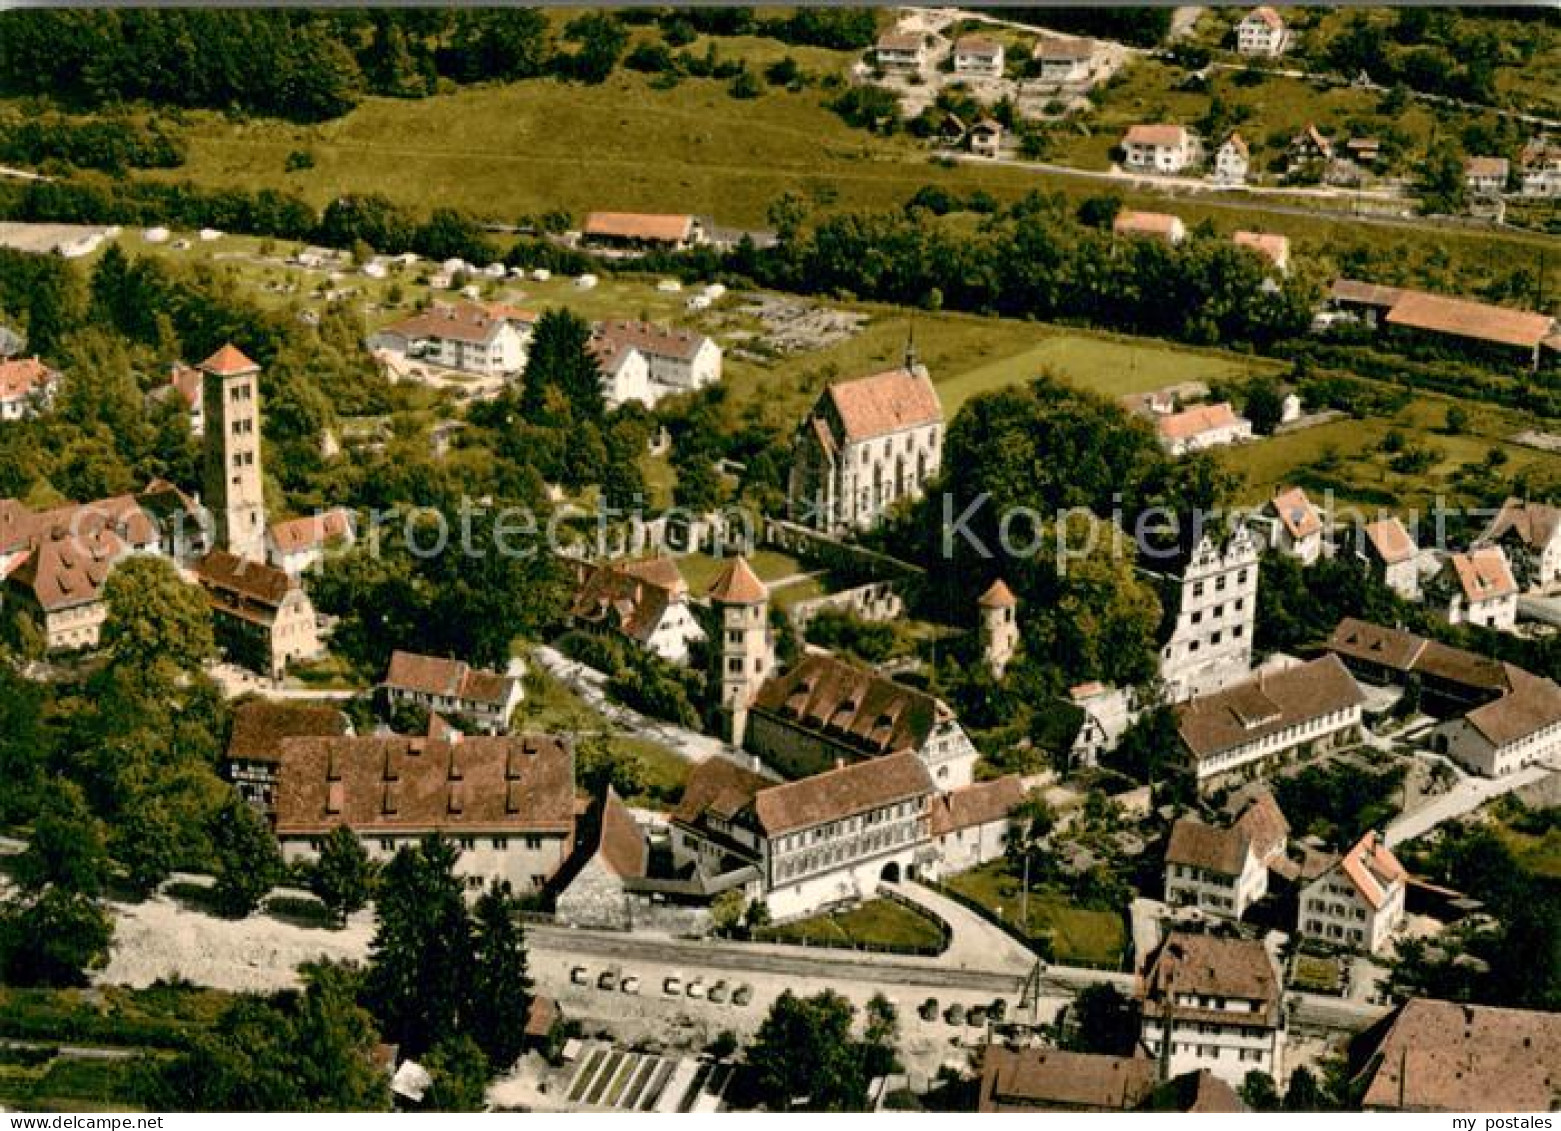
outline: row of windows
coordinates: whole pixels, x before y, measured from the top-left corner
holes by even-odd
[[[1222,573],[1215,578],[1214,591],[1219,592],[1226,591],[1228,574]],[[1202,581],[1195,581],[1192,586],[1193,597],[1200,597],[1204,595],[1206,582]],[[1236,581],[1237,585],[1245,585],[1250,572],[1244,568],[1237,572]]]

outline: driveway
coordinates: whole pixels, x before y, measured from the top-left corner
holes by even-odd
[[[956,901],[920,884],[883,882],[880,886],[925,909],[945,921],[952,930],[950,946],[938,960],[945,967],[1009,973],[1024,977],[1035,967],[1037,955],[1012,936]]]
[[[1390,847],[1411,841],[1430,831],[1443,822],[1471,812],[1492,799],[1522,787],[1542,780],[1556,771],[1545,765],[1535,764],[1499,779],[1465,776],[1446,793],[1411,813],[1403,816],[1388,826],[1385,832],[1385,840]]]

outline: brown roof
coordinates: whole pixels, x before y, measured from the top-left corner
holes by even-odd
[[[1380,1110],[1463,1112],[1541,1112],[1555,1110],[1561,1097],[1561,1014],[1466,1004],[1415,998],[1403,1004],[1389,1022],[1378,1045],[1365,1063],[1363,1108]]]
[[[1179,125],[1163,124],[1138,124],[1129,128],[1123,139],[1123,145],[1134,144],[1156,147],[1182,147],[1187,141],[1188,135],[1185,127]]]
[[[1275,30],[1281,29],[1285,26],[1280,14],[1271,6],[1262,6],[1254,9],[1244,17],[1243,22],[1256,18]]]
[[[1386,666],[1405,673],[1413,669],[1418,658],[1428,643],[1426,639],[1405,631],[1378,625],[1350,617],[1341,620],[1331,635],[1328,644],[1329,650],[1340,655]]]
[[[941,422],[943,411],[936,391],[925,373],[902,368],[829,385],[824,395],[832,402],[848,441],[856,441]]]
[[[1407,873],[1376,831],[1368,830],[1361,838],[1339,861],[1340,869],[1364,900],[1374,909],[1379,909],[1386,904],[1392,888],[1403,883],[1407,878]]]
[[[1510,166],[1507,158],[1491,156],[1473,156],[1466,159],[1465,164],[1465,172],[1467,176],[1482,177],[1506,177]]]
[[[503,737],[464,737],[455,743],[399,736],[289,738],[282,742],[275,825],[280,835],[306,835],[345,825],[360,833],[380,830],[412,833],[444,829],[551,832],[572,836],[575,815],[573,751],[566,739],[546,734]]]
[[[1288,260],[1290,245],[1288,237],[1280,234],[1256,232],[1243,230],[1234,232],[1232,239],[1237,246],[1250,249],[1262,255],[1277,265],[1282,265]]]
[[[1481,543],[1494,543],[1502,540],[1510,534],[1530,549],[1538,551],[1547,547],[1561,531],[1561,509],[1550,505],[1508,498],[1498,513],[1477,540]]]
[[[766,601],[769,596],[768,588],[755,574],[744,556],[738,554],[726,564],[708,590],[708,596],[714,601],[726,604],[752,605]]]
[[[694,226],[694,216],[679,214],[648,214],[617,212],[592,212],[587,215],[583,229],[584,235],[669,242],[681,242],[691,237]]]
[[[951,717],[947,707],[933,696],[826,654],[806,655],[789,670],[764,682],[754,700],[752,709],[768,713],[833,742],[844,743],[868,755],[877,756],[921,748],[938,722]]]
[[[1181,818],[1173,825],[1166,852],[1166,863],[1195,867],[1218,875],[1234,877],[1241,874],[1249,853],[1250,843],[1246,835],[1237,830],[1214,827],[1192,818]]]
[[[410,339],[443,339],[483,344],[490,343],[502,328],[514,320],[501,311],[496,311],[485,304],[460,302],[451,304],[439,304],[386,327],[382,332],[395,334]]]
[[[532,996],[523,1033],[530,1040],[545,1040],[562,1014],[560,1008],[554,999],[546,995],[539,994]]]
[[[898,33],[891,33],[881,34],[876,43],[876,50],[914,51],[919,50],[923,44],[922,37],[914,34]]]
[[[1339,277],[1330,286],[1330,297],[1333,301],[1371,306],[1384,310],[1392,307],[1408,292],[1402,288]]]
[[[1042,38],[1034,48],[1033,57],[1048,61],[1074,61],[1091,58],[1095,50],[1095,43],[1091,38],[1055,37]]]
[[[1178,995],[1248,1000],[1262,1003],[1260,1024],[1277,1024],[1281,988],[1271,959],[1262,942],[1172,931],[1157,953],[1144,977],[1143,995],[1145,1015],[1162,1016],[1171,1013],[1197,1012],[1198,1007],[1176,1005]],[[1223,1013],[1227,1023],[1232,1014]]]
[[[972,35],[963,36],[956,40],[954,49],[957,54],[970,55],[982,55],[995,57],[1001,48],[1000,44],[993,40],[985,37]]]
[[[668,557],[657,557],[625,562],[608,562],[586,565],[583,579],[571,605],[571,615],[579,621],[612,628],[637,641],[644,642],[650,638],[669,606],[687,595],[687,587],[674,561]]]
[[[1160,236],[1168,238],[1174,234],[1181,222],[1179,217],[1164,213],[1126,210],[1119,213],[1113,222],[1113,232],[1120,234],[1127,234]]]
[[[1330,156],[1332,152],[1332,143],[1322,135],[1314,123],[1308,123],[1302,132],[1292,139],[1292,147],[1312,147],[1325,157]]]
[[[1368,542],[1380,560],[1389,565],[1405,561],[1414,557],[1418,551],[1414,541],[1399,518],[1392,516],[1364,525],[1364,531]]]
[[[1475,708],[1465,715],[1465,720],[1493,745],[1498,748],[1525,738],[1561,721],[1561,687],[1549,679],[1536,676],[1508,664],[1506,670],[1510,691],[1493,701]]]
[[[0,361],[0,400],[14,400],[29,396],[45,388],[59,379],[59,374],[45,365],[36,357],[31,358]]]
[[[1146,1100],[1159,1079],[1156,1062],[1144,1057],[1121,1057],[1073,1052],[1052,1048],[1010,1049],[1000,1045],[989,1045],[984,1049],[978,1107],[979,1112],[1020,1112],[1038,1110],[1130,1110]]]
[[[226,604],[236,599],[273,609],[279,607],[290,592],[297,587],[296,582],[281,570],[267,564],[239,557],[227,550],[212,550],[195,565],[194,571],[198,580],[219,603]]]
[[[922,761],[913,753],[908,752],[850,765],[794,782],[768,787],[754,797],[754,808],[761,829],[770,837],[850,817],[900,802],[927,798],[936,789]]]
[[[691,331],[659,326],[648,322],[619,320],[600,323],[594,331],[594,336],[621,349],[631,347],[648,356],[668,357],[686,361],[692,360],[708,340],[704,335]]]
[[[396,689],[501,706],[509,695],[512,678],[497,673],[472,668],[463,661],[396,650],[392,655],[383,686]]]
[[[1273,795],[1265,786],[1260,786],[1253,799],[1242,812],[1235,823],[1235,829],[1247,837],[1256,853],[1263,859],[1268,859],[1286,843],[1290,830],[1288,822]]]
[[[275,762],[280,760],[280,745],[284,739],[299,737],[333,737],[347,734],[350,722],[339,708],[261,699],[250,699],[235,705],[227,753],[230,760]]]
[[[612,872],[622,878],[642,878],[648,873],[649,845],[636,820],[610,784],[605,795],[599,819],[599,830],[595,852]]]
[[[288,553],[321,547],[334,540],[350,536],[352,525],[352,513],[344,508],[335,508],[319,514],[273,523],[269,529],[270,538],[281,552]]]
[[[1174,1095],[1176,1110],[1185,1113],[1238,1114],[1247,1111],[1236,1091],[1227,1083],[1207,1069],[1200,1069],[1194,1072],[1185,1073],[1168,1081],[1165,1087]]]
[[[1533,349],[1555,330],[1555,320],[1547,315],[1416,291],[1406,291],[1387,313],[1386,320],[1390,324],[1451,335],[1501,345]]]
[[[1237,425],[1240,419],[1227,401],[1214,404],[1194,406],[1181,411],[1158,417],[1156,422],[1158,434],[1166,440],[1183,440],[1213,431],[1229,428]]]
[[[259,366],[229,342],[200,364],[199,368],[207,372],[224,376],[240,374],[258,370]]]
[[[694,767],[686,781],[682,795],[672,815],[674,821],[694,826],[707,811],[724,821],[730,821],[751,804],[757,793],[774,783],[724,757],[712,757]]]
[[[12,570],[10,579],[29,590],[44,611],[52,612],[98,601],[108,576],[119,560],[132,550],[113,529],[100,528],[72,537],[48,538],[33,546]]]
[[[1450,556],[1448,564],[1454,573],[1467,601],[1471,603],[1502,599],[1517,594],[1517,587],[1504,552],[1499,547],[1489,546],[1474,549],[1466,553],[1455,553]]]
[[[1225,143],[1231,146],[1244,156],[1248,156],[1250,152],[1248,145],[1238,132],[1232,132],[1227,139]]]
[[[1298,486],[1279,491],[1269,504],[1292,538],[1301,539],[1319,533],[1322,527],[1321,515],[1311,503],[1304,490]]]
[[[203,402],[203,376],[200,370],[183,364],[177,364],[171,367],[169,379],[169,387],[175,390],[190,409],[198,408]]]
[[[1011,590],[1000,577],[988,587],[978,600],[980,606],[986,608],[1011,608],[1017,606],[1017,599]]]
[[[1244,746],[1265,736],[1363,702],[1365,697],[1339,658],[1332,654],[1294,667],[1270,673],[1181,705],[1177,712],[1179,734],[1193,755],[1200,760],[1226,750]]]
[[[1019,776],[1010,774],[997,779],[938,794],[931,803],[931,833],[935,836],[942,836],[956,831],[1006,820],[1024,798],[1025,791]]]

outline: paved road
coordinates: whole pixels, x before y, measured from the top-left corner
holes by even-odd
[[[1445,794],[1390,824],[1385,831],[1385,840],[1390,847],[1416,839],[1441,823],[1468,813],[1494,798],[1540,780],[1556,771],[1545,765],[1533,765],[1499,779],[1465,776]]]

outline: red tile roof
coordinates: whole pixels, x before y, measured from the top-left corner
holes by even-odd
[[[1533,349],[1555,330],[1555,320],[1547,315],[1416,291],[1406,291],[1387,313],[1386,320],[1391,325],[1435,332],[1499,345]]]
[[[1113,232],[1117,234],[1155,236],[1169,239],[1175,236],[1181,225],[1179,217],[1163,213],[1127,210],[1118,214],[1113,223]]]
[[[1467,601],[1472,604],[1486,601],[1503,599],[1517,594],[1517,587],[1505,554],[1498,546],[1479,547],[1466,553],[1455,553],[1450,556],[1448,564],[1453,572]]]
[[[1272,6],[1260,6],[1248,13],[1243,22],[1253,19],[1258,19],[1274,30],[1281,30],[1284,26],[1284,22],[1280,15]]]
[[[751,806],[756,795],[774,783],[724,757],[713,757],[695,766],[685,784],[682,796],[673,812],[673,821],[695,826],[704,814],[709,813],[724,821],[730,821],[745,809]]]
[[[897,51],[918,51],[922,48],[923,42],[921,36],[913,34],[895,33],[885,33],[879,37],[876,43],[876,49],[880,51],[886,50]]]
[[[829,385],[825,395],[832,404],[844,430],[847,441],[857,441],[942,422],[943,412],[936,390],[925,373],[902,368]]]
[[[347,734],[350,722],[339,708],[261,699],[248,699],[234,706],[227,756],[231,760],[276,762],[280,760],[280,746],[285,739],[300,737],[338,737]]]
[[[1252,1019],[1261,1025],[1277,1025],[1281,1000],[1280,984],[1271,958],[1262,942],[1172,931],[1158,951],[1143,979],[1143,1009],[1146,1016],[1198,1016],[1201,1007],[1179,1005],[1175,999],[1181,995],[1246,1000],[1260,1003],[1259,1011]],[[1232,1014],[1221,1010],[1216,1017],[1229,1025]]]
[[[1157,417],[1156,424],[1159,435],[1166,440],[1183,440],[1237,426],[1241,420],[1227,401],[1214,404],[1194,406],[1181,411]]]
[[[1269,735],[1362,703],[1365,697],[1338,657],[1332,654],[1282,671],[1260,674],[1257,678],[1193,700],[1177,708],[1178,731],[1190,751],[1200,760],[1229,749],[1240,748]]]
[[[504,737],[465,737],[454,743],[418,737],[386,736],[285,739],[282,744],[276,803],[276,828],[279,835],[310,836],[344,824],[360,834],[381,830],[408,833],[435,831],[551,832],[572,838],[575,818],[573,751],[566,739],[548,734]]]
[[[924,803],[936,789],[922,761],[913,753],[909,752],[849,765],[794,782],[762,789],[754,798],[754,808],[761,829],[770,837],[831,822],[907,801]]]
[[[392,655],[384,684],[388,688],[499,706],[508,698],[513,679],[502,674],[472,668],[463,661],[396,650]]]
[[[986,608],[1012,608],[1017,606],[1017,599],[1011,590],[1003,580],[999,578],[993,582],[977,601],[980,606]]]
[[[1121,1057],[1073,1052],[1052,1048],[1011,1049],[990,1043],[982,1053],[982,1072],[977,1111],[1015,1113],[1042,1110],[1078,1110],[1125,1111],[1133,1109],[1149,1097],[1158,1082],[1158,1063],[1146,1057]]]
[[[681,361],[692,361],[709,339],[694,331],[665,327],[642,321],[611,320],[600,323],[595,329],[594,337],[611,344],[618,350],[632,348],[647,356],[674,358]]]
[[[649,857],[649,845],[638,824],[614,789],[609,785],[601,808],[595,853],[613,873],[622,878],[643,878],[647,873]]]
[[[985,37],[971,35],[961,37],[956,41],[954,49],[956,54],[995,57],[1001,49],[1001,45],[995,41]]]
[[[1191,866],[1220,876],[1237,877],[1242,872],[1249,854],[1250,842],[1245,834],[1235,829],[1227,829],[1211,826],[1192,818],[1181,818],[1173,825],[1167,847],[1165,859],[1167,864]]]
[[[1096,45],[1092,39],[1054,36],[1039,40],[1033,52],[1033,57],[1047,61],[1076,61],[1089,59],[1094,53]]]
[[[1322,518],[1301,487],[1292,487],[1279,492],[1269,504],[1292,538],[1298,540],[1317,534],[1322,530]]]
[[[1370,907],[1380,909],[1387,903],[1391,890],[1407,881],[1407,873],[1375,830],[1368,830],[1361,838],[1339,861],[1340,870]]]
[[[512,319],[482,304],[460,302],[452,304],[440,304],[386,327],[382,332],[394,334],[411,340],[426,339],[450,340],[479,344],[489,344]]]
[[[1261,254],[1277,266],[1283,266],[1288,262],[1290,247],[1289,238],[1280,234],[1244,231],[1234,232],[1232,239],[1237,246],[1247,248]]]
[[[227,376],[250,372],[259,370],[259,366],[229,342],[203,362],[199,368],[218,375]]]
[[[1506,672],[1511,690],[1506,694],[1465,714],[1466,721],[1495,747],[1499,748],[1526,738],[1546,728],[1561,722],[1561,687],[1548,678],[1542,678],[1509,665]]]
[[[1179,125],[1163,124],[1138,124],[1129,128],[1123,139],[1123,145],[1134,144],[1155,147],[1182,147],[1188,142],[1188,133],[1185,127]]]
[[[239,557],[225,550],[212,550],[194,566],[194,573],[215,603],[236,612],[239,604],[251,604],[275,610],[298,584],[284,572],[267,564]]]
[[[1388,565],[1396,564],[1414,558],[1418,552],[1416,545],[1401,521],[1395,515],[1365,525],[1364,532],[1370,545],[1381,560]]]
[[[353,514],[345,508],[336,508],[319,514],[273,523],[269,530],[270,537],[280,552],[289,553],[320,548],[335,540],[343,539],[351,535]]]
[[[0,361],[0,401],[14,401],[40,393],[59,380],[60,374],[46,366],[36,357]]]
[[[617,212],[593,212],[588,214],[583,229],[583,235],[674,243],[684,241],[692,237],[695,220],[691,215],[673,214],[648,214]]]
[[[711,600],[724,604],[751,605],[766,601],[769,596],[768,588],[753,571],[744,556],[738,555],[730,560],[711,585],[708,594]]]
[[[1510,534],[1531,550],[1540,551],[1548,547],[1561,531],[1561,509],[1555,506],[1511,498],[1507,498],[1499,512],[1478,539],[1481,544],[1500,542]]]
[[[571,605],[571,616],[579,622],[613,629],[641,643],[648,640],[662,620],[668,607],[686,597],[687,587],[673,560],[665,555],[639,561],[594,563],[584,566],[584,576]]]

